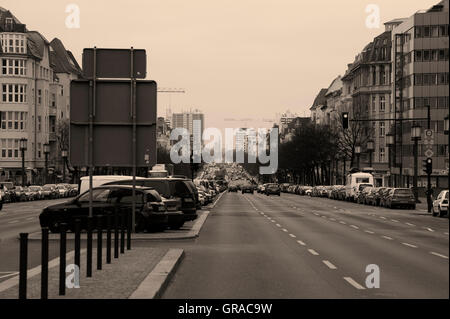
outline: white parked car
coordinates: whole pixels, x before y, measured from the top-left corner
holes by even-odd
[[[439,193],[439,194],[437,198],[433,202],[432,208],[432,212],[433,216],[437,216],[442,217],[448,214],[449,198],[449,190],[444,190]]]

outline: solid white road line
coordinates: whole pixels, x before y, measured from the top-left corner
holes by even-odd
[[[412,244],[406,243],[402,243],[403,245],[413,248],[417,248],[417,246]]]
[[[303,241],[299,240],[297,240],[297,244],[298,243],[303,246],[307,246],[306,245]]]
[[[392,240],[394,239],[388,236],[380,236],[383,238],[388,240]]]
[[[445,259],[449,259],[449,257],[435,252],[430,252],[430,254],[440,257]]]
[[[344,279],[345,280],[350,284],[357,289],[362,290],[366,288],[362,286],[350,277],[343,277]]]
[[[0,279],[9,277],[14,276],[18,274],[18,272],[12,272],[14,273],[5,274],[7,275],[0,276]]]
[[[309,252],[313,255],[318,255],[320,254],[315,251],[316,250],[310,249],[308,249]]]
[[[12,224],[17,223],[20,221],[18,220],[14,220],[9,222],[8,223],[8,224]]]
[[[332,269],[337,269],[337,267],[332,264],[332,263],[326,260],[321,261],[329,268]]]
[[[293,234],[289,234],[290,237],[295,238],[297,237]]]

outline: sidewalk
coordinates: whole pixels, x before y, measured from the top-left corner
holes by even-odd
[[[59,262],[53,264],[51,268],[49,266],[49,276],[48,299],[124,299],[128,298],[139,288],[141,284],[158,265],[163,265],[169,263],[170,267],[166,268],[165,276],[153,284],[153,290],[146,290],[139,296],[142,298],[154,298],[164,287],[176,269],[183,256],[183,250],[179,249],[153,248],[132,247],[131,251],[125,251],[125,254],[120,254],[118,259],[113,258],[111,264],[105,264],[105,251],[103,251],[103,270],[96,270],[96,249],[93,250],[93,269],[91,278],[86,278],[86,251],[83,251],[81,258],[80,288],[74,288],[70,289],[66,287],[66,296],[59,296]],[[27,299],[39,299],[41,288],[40,272],[35,271],[33,276],[29,275],[27,286]],[[17,283],[17,284],[3,291],[3,287],[9,284],[4,282],[0,284],[0,299],[18,299],[18,279],[15,277],[8,280]],[[73,258],[67,258],[67,265],[73,263]],[[66,278],[71,273],[66,273]]]

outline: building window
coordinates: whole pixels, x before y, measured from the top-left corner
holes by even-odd
[[[385,69],[382,65],[380,73],[380,85],[382,85],[386,84],[386,74]]]
[[[38,158],[41,158],[42,144],[40,143],[36,144],[38,145]]]
[[[386,102],[385,100],[385,96],[382,96],[381,94],[380,99],[380,112],[384,112],[385,110],[385,106]]]
[[[51,105],[52,107],[56,107],[56,94],[52,93],[51,98]]]
[[[3,84],[2,87],[2,101],[6,103],[26,103],[26,85],[22,84]]]
[[[23,59],[6,59],[6,58],[2,60],[2,75],[19,76],[25,76],[26,74],[26,63],[27,61]]]
[[[379,161],[381,162],[385,162],[385,149],[384,147],[380,147],[379,150]]]
[[[18,53],[25,54],[26,52],[25,34],[13,33],[7,33],[5,32],[0,35],[2,45],[3,53]]]
[[[375,113],[376,111],[376,96],[374,96],[376,95],[372,96],[372,112]]]
[[[42,90],[40,89],[38,89],[38,105],[40,105],[42,101]]]
[[[38,118],[38,128],[37,126],[38,132],[41,132],[42,120],[41,116],[36,117]]]
[[[17,139],[1,139],[0,143],[1,149],[1,158],[10,159],[18,159],[19,157],[19,140]]]
[[[380,127],[380,137],[384,137],[385,135],[385,123],[383,122],[378,123],[380,124],[379,129]]]

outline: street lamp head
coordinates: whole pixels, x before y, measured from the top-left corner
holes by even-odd
[[[450,117],[448,114],[444,119],[444,130],[445,134],[449,134],[449,117]]]
[[[367,140],[367,150],[369,151],[373,151],[374,149],[374,142],[373,140],[369,140],[368,142]]]
[[[386,144],[390,146],[394,145],[394,135],[392,133],[388,133],[387,135],[386,133]]]
[[[417,139],[421,137],[421,126],[416,123],[414,123],[411,129],[411,136],[412,138],[416,138]]]
[[[63,158],[67,158],[68,156],[68,151],[64,149],[61,151],[61,155]]]
[[[44,154],[49,154],[50,152],[50,145],[46,143],[46,144],[43,145],[44,149]]]
[[[355,152],[356,154],[360,154],[361,152],[361,148],[358,144],[356,147],[355,145]]]
[[[23,152],[24,151],[27,149],[27,139],[25,138],[21,138],[20,141],[20,148]]]

